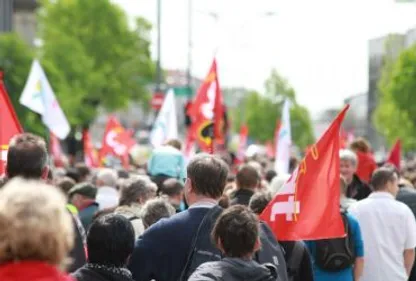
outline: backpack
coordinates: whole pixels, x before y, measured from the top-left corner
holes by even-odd
[[[346,232],[346,236],[342,238],[327,239],[319,240],[315,241],[316,247],[316,253],[315,262],[318,267],[324,270],[332,272],[340,271],[350,267],[354,264],[356,256],[355,249],[355,245],[351,230],[346,213],[341,213],[342,218],[344,226]]]
[[[216,221],[223,210],[220,206],[215,206],[205,215],[194,236],[186,262],[180,276],[179,281],[187,281],[192,274],[201,264],[212,261],[218,261],[222,259],[222,254],[211,241],[211,232]],[[260,228],[260,238],[262,246],[262,249],[255,254],[255,260],[261,264],[272,263],[277,269],[277,276],[276,281],[288,281],[286,274],[286,266],[283,253],[281,248],[274,237],[272,233],[265,224],[261,223]]]
[[[295,280],[295,276],[296,277],[299,275],[300,267],[302,261],[305,253],[305,247],[301,241],[295,241],[294,244],[293,248],[290,253],[286,259],[287,266],[288,280],[291,281]]]

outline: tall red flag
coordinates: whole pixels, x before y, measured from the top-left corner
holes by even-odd
[[[355,151],[356,154],[358,159],[358,162],[356,174],[362,181],[369,182],[373,173],[377,168],[378,167],[376,162],[373,157],[372,153],[368,152],[366,153],[359,151]]]
[[[51,131],[50,136],[50,151],[55,168],[56,167],[64,167],[64,154],[61,147],[60,141],[57,136],[55,136]]]
[[[98,153],[97,152],[93,145],[90,134],[88,129],[84,129],[83,132],[83,137],[82,135],[83,142],[84,160],[86,164],[89,168],[95,168],[99,167]]]
[[[348,104],[336,118],[321,138],[311,149],[294,172],[289,180],[282,189],[269,204],[261,215],[261,219],[267,222],[272,229],[279,240],[287,241],[308,240],[325,239],[345,236],[345,232],[339,206],[340,198],[340,181],[339,134],[340,126],[349,107]]]
[[[395,165],[398,170],[400,170],[401,166],[401,141],[399,138],[395,143],[392,149],[391,150],[389,155],[387,159],[387,162],[392,164]]]
[[[119,158],[122,162],[124,168],[129,168],[129,163],[128,159],[129,151],[135,144],[135,142],[130,131],[125,130],[118,121],[115,117],[111,116],[108,121],[106,127],[103,139],[102,147],[100,151],[100,161],[103,162],[107,156],[111,155]]]
[[[197,141],[202,151],[212,152],[213,142],[220,144],[223,144],[225,139],[224,134],[224,128],[225,124],[224,117],[224,110],[223,99],[218,79],[217,66],[215,58],[214,57],[210,70],[198,91],[194,101],[187,114],[192,118],[191,133]]]
[[[7,155],[8,145],[10,140],[14,135],[22,133],[23,131],[10,100],[5,87],[3,79],[3,74],[4,73],[0,72],[0,175],[3,175],[5,171],[5,163],[7,160]]]

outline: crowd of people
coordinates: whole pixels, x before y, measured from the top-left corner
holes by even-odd
[[[176,140],[169,141],[163,146],[154,150],[148,162],[146,170],[115,170],[110,168],[90,169],[82,162],[66,168],[52,168],[49,164],[47,146],[43,139],[30,133],[14,136],[9,145],[5,175],[2,179],[0,191],[0,280],[5,281],[183,281],[187,280],[196,281],[272,281],[397,281],[416,280],[416,272],[412,270],[415,258],[416,238],[416,192],[411,179],[406,180],[408,169],[403,172],[390,165],[363,165],[362,157],[370,157],[368,142],[360,139],[351,144],[350,149],[340,150],[340,213],[344,224],[346,237],[309,241],[280,241],[259,216],[288,179],[290,175],[274,173],[270,159],[257,156],[235,166],[227,155],[198,154],[187,163],[181,151],[181,143]],[[291,171],[296,167],[296,161],[291,161]]]

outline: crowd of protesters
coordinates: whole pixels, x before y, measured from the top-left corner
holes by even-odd
[[[378,168],[371,156],[371,148],[365,140],[359,139],[352,143],[350,149],[340,150],[340,210],[347,235],[341,238],[310,241],[278,241],[268,226],[258,217],[288,179],[290,175],[274,173],[270,159],[255,157],[235,166],[227,155],[197,154],[187,165],[178,140],[172,140],[153,151],[145,173],[137,170],[119,171],[110,168],[90,169],[82,162],[65,169],[52,169],[49,164],[47,146],[42,138],[29,134],[14,136],[10,143],[7,158],[6,174],[2,181],[0,191],[0,280],[5,281],[151,281],[202,281],[215,280],[238,281],[312,281],[416,281],[416,272],[412,270],[415,258],[416,236],[416,195],[413,164],[409,164],[401,172],[389,164]],[[295,168],[297,161],[291,162],[291,171]]]

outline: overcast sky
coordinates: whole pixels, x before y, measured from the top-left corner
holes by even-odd
[[[283,74],[296,90],[298,101],[309,108],[313,114],[329,107],[340,106],[346,97],[367,91],[368,85],[368,40],[392,32],[403,32],[416,26],[416,4],[398,4],[391,0],[227,0],[193,0],[193,74],[199,77],[204,77],[210,65],[215,48],[219,45],[217,55],[220,79],[220,83],[225,86],[240,86],[262,90],[264,82],[273,67]],[[188,39],[188,0],[162,0],[162,64],[164,68],[177,69],[185,69],[187,65]],[[143,16],[156,26],[156,0],[113,0],[124,8],[130,17]],[[153,45],[152,52],[155,57],[157,32],[155,27],[152,34]],[[208,12],[216,12],[219,16],[218,22],[209,16]],[[274,16],[263,16],[272,11]]]

